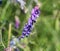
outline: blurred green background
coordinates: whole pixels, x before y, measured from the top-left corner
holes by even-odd
[[[17,45],[20,50],[21,51],[60,51],[60,0],[39,0],[39,3],[41,3],[41,5],[40,9],[41,13],[38,19],[37,20],[37,21],[34,25],[34,27],[30,35],[28,35],[30,36],[26,38],[26,37],[22,40],[21,41],[19,45],[21,45],[19,46]],[[5,47],[7,47],[8,41],[8,36],[9,24],[10,22],[13,23],[12,28],[12,34],[11,32],[12,35],[10,36],[14,36],[13,35],[17,37],[21,35],[22,34],[22,30],[25,24],[28,20],[28,19],[30,16],[30,15],[32,8],[37,4],[32,0],[25,0],[26,2],[26,7],[28,10],[29,11],[25,14],[22,10],[21,12],[20,5],[18,3],[14,3],[14,2],[10,4],[11,3],[7,2],[7,0],[1,0],[3,1],[1,6],[0,4],[0,29],[1,30],[3,30],[1,28],[2,26],[4,30],[4,31],[1,32],[1,31],[0,32],[0,51],[4,51],[4,46],[1,44],[4,43]],[[17,31],[14,27],[14,22],[16,14],[19,18],[20,20],[20,26],[18,30]],[[25,48],[21,48],[21,46],[23,47],[22,43],[23,45],[24,43]]]

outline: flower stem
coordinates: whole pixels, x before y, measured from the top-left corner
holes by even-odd
[[[12,24],[10,22],[9,26],[8,37],[8,47],[10,43],[11,34]]]

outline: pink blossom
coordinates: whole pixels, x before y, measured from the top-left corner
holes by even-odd
[[[6,47],[8,48],[4,49],[4,51],[12,51],[12,48],[10,47]]]
[[[18,16],[15,16],[15,28],[19,28],[20,22],[20,21]]]

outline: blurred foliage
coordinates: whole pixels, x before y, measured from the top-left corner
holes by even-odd
[[[60,51],[60,0],[40,0],[38,1],[43,4],[42,5],[40,8],[41,13],[38,19],[37,20],[37,21],[34,25],[34,27],[29,37],[25,38],[22,40],[21,40],[19,45],[21,46],[16,45],[20,48],[20,51]],[[26,0],[27,3],[26,6],[28,10],[28,12],[26,14],[20,9],[19,4],[15,3],[17,4],[15,6],[12,2],[11,5],[8,1],[7,3],[7,0],[3,0],[2,6],[0,6],[0,30],[1,30],[3,31],[0,33],[1,36],[1,33],[2,33],[2,40],[5,46],[6,47],[7,47],[8,41],[8,32],[9,28],[7,27],[9,27],[9,23],[10,23],[14,24],[12,26],[12,34],[11,32],[12,36],[13,36],[13,35],[17,37],[21,35],[22,33],[22,31],[23,27],[28,20],[29,16],[30,16],[31,10],[36,4],[36,3],[31,0]],[[20,28],[17,30],[14,28],[15,17],[16,15],[19,16],[20,22]],[[4,48],[1,41],[0,42],[0,51],[4,51]],[[24,48],[19,47],[22,46],[21,43],[24,43],[26,47]],[[2,27],[5,29],[2,30],[1,27],[4,23],[5,25]],[[17,31],[14,33],[13,32],[13,31]],[[18,12],[18,13],[15,12],[19,11]],[[17,34],[16,32],[17,32],[19,33]],[[0,38],[1,40],[1,37]]]

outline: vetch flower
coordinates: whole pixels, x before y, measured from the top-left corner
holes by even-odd
[[[18,16],[15,16],[15,28],[17,28],[18,30],[20,23],[20,21]]]
[[[31,16],[28,21],[28,23],[26,23],[23,29],[22,36],[18,38],[21,39],[19,38],[24,38],[24,37],[29,35],[31,33],[33,26],[33,25],[36,21],[36,20],[40,13],[39,7],[37,6],[36,6],[32,9]]]

